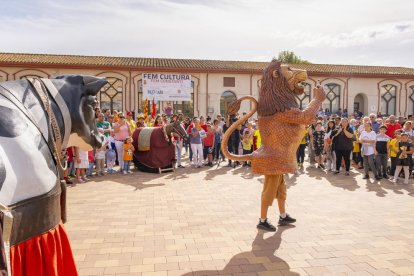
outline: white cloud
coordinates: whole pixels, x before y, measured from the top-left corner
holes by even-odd
[[[414,21],[410,22],[396,22],[392,24],[366,27],[360,28],[351,32],[346,32],[330,35],[307,34],[304,42],[299,45],[301,47],[307,47],[328,46],[336,48],[343,48],[366,45],[383,40],[389,40],[398,39],[406,37],[414,37]]]
[[[340,1],[336,0],[250,0],[233,1],[229,0],[102,0],[98,1],[82,0],[38,0],[34,6],[27,0],[9,2],[0,12],[0,32],[4,38],[0,44],[0,51],[17,52],[127,56],[246,60],[269,60],[283,50],[293,50],[301,57],[316,63],[346,63],[389,65],[413,67],[414,54],[412,50],[414,35],[414,23],[412,19],[413,2],[396,0],[391,4],[386,0],[366,0],[363,5],[357,0]]]

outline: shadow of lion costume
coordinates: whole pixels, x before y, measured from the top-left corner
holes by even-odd
[[[321,86],[317,86],[313,91],[314,98],[310,103],[305,110],[300,110],[294,96],[304,93],[303,82],[308,78],[306,70],[291,69],[288,65],[282,65],[278,60],[273,60],[263,72],[262,76],[258,102],[253,96],[245,96],[234,102],[230,105],[226,115],[232,115],[237,113],[240,108],[241,102],[245,100],[250,100],[253,104],[253,110],[232,124],[224,134],[221,146],[222,151],[226,158],[236,161],[251,161],[253,173],[265,175],[265,182],[280,182],[284,184],[283,174],[293,172],[297,169],[296,154],[299,144],[303,137],[306,125],[311,123],[325,98],[325,92]],[[236,155],[229,152],[228,147],[228,141],[231,134],[240,125],[251,117],[257,110],[258,116],[258,124],[263,145],[251,154],[245,155]],[[280,190],[265,200],[268,206],[272,205],[272,201],[276,197],[285,201],[286,191]]]

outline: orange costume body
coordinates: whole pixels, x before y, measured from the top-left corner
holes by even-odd
[[[253,103],[253,107],[252,111],[241,118],[232,125],[224,135],[221,148],[226,158],[237,161],[252,161],[252,173],[265,175],[265,181],[262,194],[262,199],[268,206],[272,205],[273,199],[276,198],[286,200],[286,187],[283,174],[292,173],[297,169],[296,156],[297,149],[303,137],[303,133],[306,125],[312,122],[325,97],[322,87],[314,90],[315,97],[305,110],[299,110],[294,96],[303,93],[303,87],[299,84],[307,79],[306,71],[291,69],[277,61],[272,61],[268,67],[264,70],[261,82],[260,92],[258,102],[254,97],[248,96],[243,97],[231,104],[227,113],[234,114],[238,111],[243,100],[249,100]],[[261,146],[251,154],[242,156],[231,154],[228,150],[228,141],[231,134],[241,123],[249,119],[257,110],[258,114],[258,121],[261,137]]]

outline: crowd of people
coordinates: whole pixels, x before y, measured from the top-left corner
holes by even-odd
[[[307,149],[310,165],[338,175],[342,170],[348,176],[352,165],[358,170],[363,170],[364,178],[368,180],[370,172],[376,180],[387,179],[395,182],[399,182],[399,177],[404,177],[403,184],[408,184],[409,178],[413,170],[413,164],[412,155],[414,151],[412,144],[414,139],[412,116],[407,118],[394,116],[384,117],[379,114],[371,114],[365,117],[359,112],[349,115],[346,110],[331,114],[328,110],[320,110],[317,115],[313,124],[307,126],[297,152],[298,174],[304,169],[305,154]],[[135,149],[132,143],[132,135],[136,128],[143,127],[161,127],[174,122],[180,117],[182,125],[189,135],[189,139],[183,139],[174,133],[171,138],[176,150],[176,168],[185,168],[182,162],[182,156],[188,155],[191,167],[198,168],[209,166],[226,161],[221,151],[221,142],[224,134],[239,118],[239,114],[225,117],[219,114],[216,118],[199,116],[191,118],[182,114],[146,116],[139,114],[135,121],[131,112],[124,113],[115,111],[97,109],[95,114],[97,127],[103,144],[101,148],[90,151],[83,151],[78,148],[67,148],[68,169],[64,178],[69,185],[74,177],[77,183],[88,181],[90,177],[116,173],[128,174],[132,173],[132,162]],[[261,146],[260,133],[256,118],[241,123],[230,136],[228,143],[229,152],[240,155],[249,154]],[[227,160],[227,166],[232,167],[242,166],[249,167],[249,162],[240,163]]]
[[[95,112],[96,124],[102,143],[101,148],[88,151],[84,151],[76,147],[71,147],[67,149],[68,168],[65,173],[64,181],[68,184],[72,184],[74,179],[77,183],[85,183],[91,177],[117,173],[128,174],[134,173],[131,169],[135,149],[132,142],[132,135],[137,127],[161,127],[174,122],[180,118],[183,127],[189,135],[189,139],[184,139],[173,132],[171,139],[175,146],[176,154],[176,168],[184,168],[182,161],[182,156],[187,155],[190,161],[190,165],[197,169],[206,166],[211,166],[226,160],[221,150],[221,142],[225,131],[237,120],[239,115],[224,117],[220,114],[215,118],[201,116],[191,118],[182,114],[147,116],[139,114],[134,121],[132,112],[123,113],[117,111],[103,110],[96,108]],[[236,154],[249,154],[259,147],[261,142],[260,135],[255,120],[243,122],[232,134],[229,140],[229,151]],[[247,162],[242,164],[228,160],[228,166],[235,167],[241,165],[246,167],[251,165]],[[120,166],[115,170],[115,166]]]
[[[363,171],[364,179],[369,179],[370,171],[376,180],[387,179],[396,183],[399,181],[399,177],[404,177],[403,184],[408,184],[410,175],[412,175],[413,167],[412,155],[414,150],[412,144],[414,137],[413,123],[411,115],[406,118],[393,115],[386,117],[373,113],[368,116],[348,115],[343,112],[329,115],[321,110],[313,124],[307,127],[297,153],[298,169],[302,169],[305,155],[305,148],[308,146],[310,164],[322,170],[331,171],[335,174],[339,174],[342,169],[345,175],[349,175],[351,163],[358,169]]]

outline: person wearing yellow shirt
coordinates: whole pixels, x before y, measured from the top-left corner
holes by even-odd
[[[133,118],[132,115],[134,115],[130,111],[126,113],[126,120],[129,125],[131,135],[133,132],[134,134],[134,132],[137,127],[136,123]]]
[[[397,156],[399,149],[399,143],[401,139],[401,130],[397,130],[393,133],[395,134],[395,138],[391,139],[391,140],[388,145],[389,157],[390,155],[391,163],[390,173],[391,175],[390,180],[393,180],[393,177],[395,173],[397,161]]]
[[[253,149],[254,151],[259,148],[260,148],[261,144],[261,137],[260,132],[257,125],[256,124],[256,128],[253,135]]]
[[[253,134],[254,132],[252,128],[252,125],[249,121],[246,125],[246,127],[243,131],[241,145],[242,143],[243,155],[246,155],[252,153],[253,143]],[[246,161],[243,165],[243,167],[252,165],[250,163]]]
[[[353,151],[352,156],[353,160],[358,167],[358,169],[362,169],[363,168],[362,163],[361,149],[361,145],[359,140],[359,136],[356,132],[355,134],[355,139],[353,142]]]
[[[299,145],[297,152],[297,158],[298,168],[303,169],[303,165],[305,156],[305,150],[307,143],[308,132],[306,128],[304,129],[303,134],[302,133],[303,137]]]

